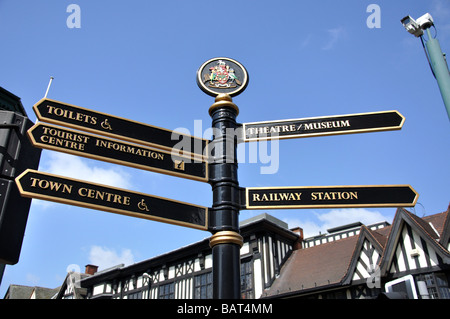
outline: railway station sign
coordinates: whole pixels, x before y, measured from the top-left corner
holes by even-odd
[[[369,207],[410,207],[415,205],[418,198],[417,192],[410,185],[375,185],[373,186],[327,186],[305,187],[251,187],[245,188],[245,209],[291,209],[314,208],[346,208]]]

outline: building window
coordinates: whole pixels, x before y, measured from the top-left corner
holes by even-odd
[[[241,262],[240,280],[241,290],[241,298],[244,299],[252,299],[254,298],[253,289],[253,273],[252,260],[250,260],[246,262]]]
[[[194,277],[194,298],[197,299],[212,299],[212,272],[209,272],[204,274],[198,275]]]
[[[429,295],[429,299],[450,299],[450,290],[447,279],[444,273],[431,273],[429,274],[425,274],[419,277],[419,280],[425,281]]]
[[[142,291],[138,291],[138,292],[131,293],[127,295],[127,299],[142,299]]]
[[[162,285],[159,288],[159,299],[174,299],[174,284],[173,282],[168,284]]]

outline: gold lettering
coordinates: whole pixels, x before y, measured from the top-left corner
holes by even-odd
[[[123,204],[126,205],[130,205],[130,197],[126,196],[123,196]]]
[[[81,188],[78,190],[78,194],[83,197],[85,197],[92,198],[96,200],[116,203],[124,205],[130,205],[130,197],[112,193],[97,190],[88,188]]]
[[[78,190],[78,194],[83,197],[85,197],[88,195],[84,194],[83,195],[84,191],[88,191],[87,190],[86,188],[81,188]]]
[[[307,130],[321,129],[332,128],[349,127],[351,126],[349,120],[339,120],[337,121],[329,121],[321,122],[305,123],[304,127],[306,131]]]
[[[358,192],[312,192],[311,195],[311,199],[314,200],[357,200],[358,198]]]
[[[280,193],[280,196],[281,200],[288,200],[288,193]]]
[[[109,141],[101,140],[97,139],[94,144],[98,147],[112,149],[122,152],[127,153],[133,154],[139,156],[147,157],[158,160],[164,160],[164,153],[160,153],[151,151],[143,148],[134,147],[129,145],[120,144]]]
[[[79,150],[84,150],[85,145],[82,143],[87,143],[89,136],[86,136],[78,134],[71,133],[60,130],[55,129],[46,127],[43,127],[43,131],[44,135],[41,136],[40,139],[43,143]]]
[[[36,183],[40,180],[32,177],[31,178],[32,182],[31,187],[36,187]]]
[[[52,114],[54,109],[54,107],[49,105],[47,105],[49,115],[50,114]]]
[[[36,187],[36,184],[39,188],[44,189],[49,189],[52,191],[58,192],[61,188],[61,192],[66,193],[71,193],[72,189],[72,185],[68,185],[64,183],[54,182],[56,181],[50,181],[43,179],[31,178],[32,182],[31,187]]]
[[[252,199],[254,202],[257,201],[300,201],[302,193],[286,192],[282,192],[284,193],[271,193],[257,194],[253,194]]]
[[[47,105],[48,113],[49,114],[53,114],[57,116],[66,118],[82,122],[93,124],[97,124],[97,119],[95,116],[91,116],[83,113],[66,110],[49,105]]]

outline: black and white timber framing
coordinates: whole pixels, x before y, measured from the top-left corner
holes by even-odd
[[[267,298],[340,298],[344,299],[375,298],[385,291],[385,284],[409,276],[413,276],[418,298],[450,299],[450,216],[449,209],[441,213],[420,217],[403,208],[398,208],[392,224],[385,222],[369,225],[357,223],[329,229],[327,233],[305,239],[301,228],[289,229],[287,224],[267,214],[263,214],[242,222],[240,228],[244,243],[240,251],[241,261],[241,297],[250,299]],[[92,275],[69,273],[58,292],[53,298],[62,299],[70,298],[93,299],[158,299],[162,298],[191,299],[212,298],[212,258],[208,238],[168,253],[127,266],[122,265],[99,271]],[[419,284],[426,285],[426,289],[419,292]]]

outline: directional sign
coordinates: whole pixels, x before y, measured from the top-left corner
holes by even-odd
[[[209,141],[204,139],[199,138],[158,127],[91,110],[77,106],[68,104],[50,99],[44,98],[34,105],[33,109],[40,121],[56,124],[99,134],[110,137],[117,138],[170,151],[175,147],[189,153],[202,157]]]
[[[410,207],[416,204],[418,198],[418,194],[410,185],[376,185],[374,186],[328,186],[306,187],[255,187],[245,188],[245,209],[291,209],[314,208],[341,208],[364,207]]]
[[[28,131],[28,135],[33,145],[40,148],[58,151],[89,158],[156,172],[206,182],[208,181],[208,166],[205,161],[185,156],[180,156],[172,155],[170,152],[157,150],[150,148],[116,140],[102,137],[78,131],[63,128],[49,124],[37,123]]]
[[[16,183],[22,196],[45,200],[125,215],[193,228],[203,230],[208,230],[208,208],[141,193],[74,179],[28,169],[16,178]]]
[[[383,111],[385,112],[366,113],[345,115],[321,117],[283,120],[278,121],[256,122],[243,124],[243,141],[247,142],[260,140],[297,138],[328,135],[346,134],[392,130],[398,130],[402,128],[405,119],[398,111]]]

